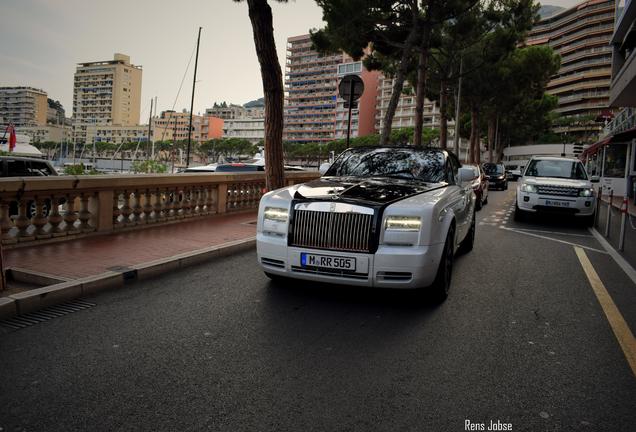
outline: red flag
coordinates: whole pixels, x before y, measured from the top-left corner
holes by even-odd
[[[9,137],[9,152],[12,152],[16,145],[17,138],[16,137],[15,129],[12,123],[8,127],[10,136]]]

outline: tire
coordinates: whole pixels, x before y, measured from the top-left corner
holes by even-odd
[[[465,254],[473,250],[474,242],[475,238],[476,226],[475,214],[473,214],[471,225],[468,232],[465,237],[462,241],[459,246],[458,253],[461,254]]]
[[[503,188],[503,190],[508,190],[508,183],[506,182]]]
[[[451,227],[447,235],[444,247],[434,282],[431,286],[431,292],[432,300],[436,303],[441,303],[445,301],[448,296],[451,280],[454,255],[454,227]]]
[[[483,205],[487,205],[488,203],[488,195],[486,195],[486,197],[482,204]]]
[[[526,219],[526,215],[520,210],[517,203],[515,201],[515,209],[514,216],[514,220],[518,222],[524,221]]]
[[[481,210],[483,204],[481,198],[480,196],[478,200],[477,199],[475,205],[475,209],[476,211]]]

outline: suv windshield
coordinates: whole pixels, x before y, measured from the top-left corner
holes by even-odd
[[[409,179],[415,179],[427,182],[440,182],[445,180],[445,156],[442,151],[430,149],[422,150],[399,148],[381,148],[377,149],[353,149],[347,150],[340,155],[325,174],[327,176],[385,177],[389,177]]]
[[[500,165],[489,163],[483,165],[484,172],[488,175],[503,175],[504,173],[504,169],[503,165]]]
[[[560,178],[582,180],[587,180],[587,175],[583,166],[579,161],[564,160],[538,159],[530,162],[524,175],[534,177],[543,177]]]

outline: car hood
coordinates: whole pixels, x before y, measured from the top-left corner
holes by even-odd
[[[540,177],[524,177],[523,182],[528,184],[537,185],[559,186],[568,187],[583,188],[587,188],[591,187],[591,182],[588,180],[564,179],[560,178]]]
[[[444,187],[446,183],[427,183],[416,181],[386,178],[334,177],[324,177],[298,186],[293,198],[300,199],[362,201],[374,204],[386,204],[418,194]]]

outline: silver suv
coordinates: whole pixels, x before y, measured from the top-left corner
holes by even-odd
[[[528,214],[540,212],[560,213],[585,218],[587,223],[592,224],[597,200],[591,183],[600,181],[598,177],[589,178],[583,165],[578,159],[557,157],[533,157],[529,162],[517,186],[515,220],[519,220]]]

